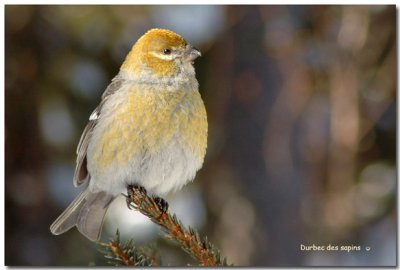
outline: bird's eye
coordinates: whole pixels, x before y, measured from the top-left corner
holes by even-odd
[[[171,52],[171,49],[167,48],[168,49],[164,49],[163,52],[166,56],[167,55],[171,54],[172,50]]]

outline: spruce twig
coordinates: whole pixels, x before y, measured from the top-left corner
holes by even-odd
[[[120,243],[120,235],[118,230],[117,230],[115,239],[113,239],[108,243],[101,243],[102,246],[105,247],[105,254],[106,252],[105,258],[109,260],[108,262],[113,265],[117,266],[121,265],[130,266],[157,266],[158,264],[157,259],[151,258],[141,250],[134,246],[132,240],[128,240],[123,244]]]
[[[127,201],[128,207],[132,207],[148,217],[155,223],[161,227],[169,238],[177,242],[183,250],[192,256],[196,260],[200,266],[228,266],[226,258],[222,258],[219,250],[205,238],[202,241],[197,231],[189,227],[187,230],[178,219],[175,214],[171,216],[168,212],[164,212],[159,209],[154,197],[149,197],[143,189],[132,187],[128,192]]]

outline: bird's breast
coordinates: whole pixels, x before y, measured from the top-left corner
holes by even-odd
[[[170,145],[174,144],[190,153],[202,164],[205,154],[207,142],[207,118],[205,108],[198,91],[163,91],[152,89],[148,91],[133,88],[127,90],[127,93],[115,96],[105,108],[104,118],[100,120],[94,131],[90,148],[90,156],[88,161],[94,163],[98,166],[106,167],[112,164],[120,166],[124,166],[133,159],[139,159],[146,155],[158,155],[165,149],[170,149]]]

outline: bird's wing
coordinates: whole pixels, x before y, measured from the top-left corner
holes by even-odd
[[[123,79],[117,75],[112,81],[106,89],[102,96],[101,102],[100,103],[89,117],[89,121],[84,130],[81,136],[76,152],[77,154],[76,167],[73,180],[74,186],[78,186],[85,182],[89,177],[87,169],[87,161],[86,157],[88,146],[90,142],[94,128],[101,117],[101,110],[106,100],[113,94],[118,91],[123,83]]]

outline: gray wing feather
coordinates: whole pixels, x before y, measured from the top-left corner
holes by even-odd
[[[102,96],[101,102],[96,108],[90,117],[89,122],[85,128],[78,144],[76,153],[77,153],[76,167],[73,180],[74,186],[78,186],[85,182],[89,177],[87,169],[87,161],[86,159],[87,149],[91,139],[93,131],[98,121],[101,116],[101,110],[106,100],[119,89],[123,83],[123,79],[118,75],[112,79],[112,81],[106,89]]]

